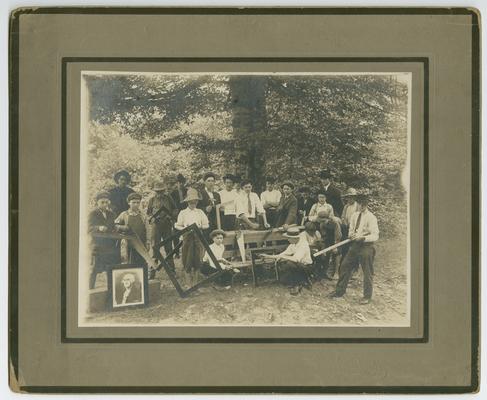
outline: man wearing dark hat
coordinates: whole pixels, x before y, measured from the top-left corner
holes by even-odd
[[[152,256],[156,260],[160,259],[160,253],[161,241],[169,237],[173,234],[173,226],[176,221],[179,210],[170,195],[166,194],[166,190],[162,182],[156,182],[153,188],[155,195],[149,199],[147,210],[148,220],[151,230],[150,237],[150,241]],[[173,246],[172,241],[169,241],[164,244],[165,253],[168,254],[173,250]],[[174,262],[173,257],[166,260],[172,269],[174,269]]]
[[[276,227],[282,227],[286,229],[291,225],[296,223],[297,215],[298,203],[296,198],[293,193],[294,185],[290,182],[286,182],[281,185],[281,187],[283,194],[280,199],[279,204],[276,210],[277,217],[276,220]]]
[[[95,287],[96,278],[98,273],[105,272],[108,265],[116,264],[120,263],[120,255],[115,239],[98,237],[92,237],[91,245],[92,255],[92,268],[89,280],[89,288],[92,289]],[[90,212],[88,223],[88,229],[91,234],[96,233],[107,233],[115,231],[115,214],[109,209],[110,201],[108,192],[99,192],[96,197],[97,208]]]
[[[379,236],[379,230],[376,217],[368,210],[368,199],[366,195],[358,195],[356,199],[360,209],[351,217],[349,231],[349,237],[352,241],[350,248],[343,261],[340,267],[339,274],[339,279],[335,291],[329,296],[335,298],[342,297],[345,293],[354,269],[359,265],[363,268],[363,297],[359,304],[367,304],[371,301],[373,290],[373,265],[375,254],[374,242],[378,240]]]
[[[171,193],[171,196],[179,211],[180,211],[186,208],[186,204],[184,200],[187,194],[186,179],[180,172],[176,177],[175,188]],[[174,247],[177,247],[180,242],[180,238],[178,237],[173,240]],[[175,256],[177,259],[180,255],[180,250],[176,250]]]
[[[114,179],[117,184],[117,186],[113,188],[109,191],[111,206],[112,211],[118,216],[121,212],[126,211],[129,207],[127,201],[127,197],[132,193],[134,193],[134,190],[128,186],[131,181],[131,177],[129,173],[125,170],[121,170],[114,174]]]
[[[330,172],[326,170],[320,172],[320,177],[321,184],[320,193],[325,194],[327,201],[333,208],[334,213],[336,216],[340,216],[343,209],[343,205],[341,197],[341,193],[339,189],[333,185],[332,180],[332,176]]]
[[[200,192],[201,200],[198,204],[198,208],[202,209],[206,213],[209,220],[210,226],[209,232],[217,228],[216,211],[216,205],[221,203],[220,195],[214,190],[216,178],[215,174],[211,172],[207,172],[203,177],[204,184],[204,188]],[[209,239],[209,236],[206,237]]]
[[[326,210],[319,211],[315,221],[319,229],[325,248],[340,242],[342,235],[339,219],[331,215],[330,210],[326,208]],[[323,259],[323,267],[322,271],[318,271],[318,278],[324,278],[330,280],[334,277],[337,267],[338,261],[338,250],[336,249],[331,252],[326,253]]]
[[[342,237],[348,237],[349,226],[351,218],[355,212],[357,212],[359,208],[357,201],[356,203],[357,190],[353,188],[349,188],[342,197],[346,203],[344,206],[341,217]],[[346,244],[341,247],[341,251],[342,257],[346,257],[345,256],[349,249],[350,245]]]

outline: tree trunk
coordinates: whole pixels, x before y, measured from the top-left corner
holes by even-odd
[[[233,133],[235,140],[235,173],[239,174],[252,180],[254,186],[258,191],[264,186],[264,172],[265,162],[264,155],[265,139],[267,131],[267,117],[265,97],[267,82],[266,77],[260,76],[231,76],[229,81],[232,115],[232,123]]]

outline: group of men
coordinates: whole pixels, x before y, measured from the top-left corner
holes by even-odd
[[[281,228],[284,232],[307,223],[309,229],[312,225],[319,232],[325,247],[338,243],[343,238],[351,238],[351,244],[344,246],[327,259],[321,271],[324,279],[332,279],[339,265],[339,277],[335,297],[343,296],[353,271],[361,264],[364,272],[364,298],[371,300],[372,292],[373,260],[375,252],[372,243],[378,239],[377,220],[367,208],[367,198],[350,187],[343,196],[333,183],[331,174],[327,171],[320,172],[320,184],[314,198],[307,187],[300,188],[296,197],[293,183],[287,182],[277,185],[275,179],[268,177],[266,181],[266,190],[259,195],[253,191],[252,181],[229,173],[222,177],[223,186],[220,191],[216,189],[216,174],[209,172],[203,176],[202,188],[187,187],[185,177],[179,174],[170,190],[163,182],[156,182],[153,187],[154,195],[149,199],[145,212],[140,205],[142,197],[130,187],[131,177],[127,171],[118,171],[114,177],[116,186],[107,192],[101,192],[96,196],[97,206],[89,215],[89,232],[105,232],[109,231],[130,232],[150,247],[153,257],[158,259],[162,242],[166,255],[173,251],[173,247],[178,246],[179,238],[172,242],[163,240],[173,235],[175,229],[183,229],[187,224],[196,222],[204,232],[207,239],[220,226],[223,231]],[[95,238],[93,245],[93,267],[90,279],[90,288],[94,287],[97,274],[104,271],[106,265],[129,260],[134,263],[146,263],[136,252],[127,249],[125,256],[123,249],[110,238]],[[186,238],[182,248],[184,265],[193,262],[193,256],[203,258],[200,248],[195,255],[196,241],[189,247],[190,238]],[[171,256],[167,261],[173,269],[174,262]]]

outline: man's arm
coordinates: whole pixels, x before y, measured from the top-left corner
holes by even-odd
[[[367,226],[368,230],[368,234],[365,235],[365,237],[364,241],[367,242],[374,242],[378,240],[379,236],[379,230],[376,216],[370,215]]]

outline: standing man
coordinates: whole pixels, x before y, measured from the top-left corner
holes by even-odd
[[[331,293],[330,297],[335,298],[342,297],[345,293],[350,279],[354,269],[359,265],[363,268],[363,297],[360,301],[360,304],[369,304],[371,300],[373,291],[373,265],[375,254],[374,242],[378,241],[379,235],[379,230],[376,217],[368,210],[368,198],[364,195],[358,195],[356,199],[359,206],[359,211],[353,214],[350,221],[349,234],[352,244],[341,265],[339,273],[339,278],[335,292]]]
[[[341,217],[341,221],[342,237],[347,238],[349,234],[349,229],[351,218],[355,212],[359,211],[359,207],[356,201],[357,191],[353,188],[349,188],[343,196],[342,196],[346,203],[343,209]],[[341,247],[342,261],[349,249],[350,244],[346,244]]]
[[[328,202],[333,208],[335,215],[339,216],[342,214],[343,206],[340,190],[333,185],[332,180],[332,174],[328,171],[325,170],[320,172],[320,179],[322,187],[320,193],[325,194]]]
[[[171,196],[166,193],[164,185],[162,182],[156,182],[153,188],[155,195],[149,199],[147,210],[148,221],[151,228],[150,237],[150,241],[152,256],[155,260],[159,260],[161,243],[165,239],[169,237],[173,234],[173,226],[176,221],[177,217],[179,211]],[[166,255],[170,253],[173,250],[172,241],[168,241],[164,245]],[[174,270],[174,262],[173,257],[166,260],[172,269]]]
[[[319,212],[315,221],[317,225],[324,243],[324,247],[326,248],[340,242],[342,235],[340,223],[340,220],[332,215],[329,209]],[[330,252],[326,253],[323,259],[323,270],[318,272],[318,277],[327,279],[328,280],[332,280],[336,272],[338,261],[338,250],[336,248]]]
[[[262,204],[266,212],[266,216],[268,221],[270,225],[274,227],[276,222],[277,214],[277,209],[282,195],[280,191],[275,186],[275,179],[272,177],[267,177],[265,182],[266,186],[266,190],[260,194],[260,199]]]
[[[290,224],[291,225],[296,223],[298,204],[297,200],[293,193],[294,185],[289,182],[285,182],[281,187],[283,193],[276,211],[277,213],[276,227],[283,227],[286,231]]]
[[[221,228],[225,231],[230,231],[235,230],[236,224],[236,201],[238,196],[237,192],[234,188],[234,183],[235,179],[233,175],[228,174],[223,177],[224,189],[219,192],[221,203],[220,210],[222,214],[221,219]]]
[[[270,226],[267,221],[266,214],[258,195],[252,191],[252,184],[250,180],[244,179],[242,182],[242,192],[238,197],[236,203],[236,214],[239,221],[244,227],[244,229],[258,229],[260,225],[258,219],[259,215],[263,220],[264,226],[267,230]]]
[[[134,193],[134,190],[128,186],[131,181],[131,177],[129,173],[125,170],[121,170],[114,174],[114,181],[116,182],[117,186],[111,189],[109,192],[111,206],[111,210],[113,211],[116,216],[120,215],[122,212],[128,210],[129,206],[127,200],[128,196],[132,193]]]
[[[300,195],[298,198],[298,212],[297,225],[303,225],[303,218],[309,216],[312,207],[314,202],[310,195],[310,191],[309,187],[305,186],[306,187],[301,187],[298,191]]]
[[[198,207],[205,212],[207,216],[209,221],[210,227],[209,231],[215,230],[217,228],[216,213],[216,205],[221,203],[220,195],[214,190],[216,177],[214,173],[208,172],[203,176],[204,186],[200,193],[201,197],[201,201],[198,203]],[[209,240],[209,232],[207,232],[207,240]]]
[[[186,183],[186,179],[180,172],[176,178],[175,189],[171,192],[171,196],[175,204],[179,211],[180,211],[186,208],[186,203],[184,202],[187,192]],[[174,248],[177,248],[180,242],[180,237],[176,237],[173,241]],[[175,257],[179,259],[180,253],[179,247],[175,253]]]
[[[97,274],[105,272],[108,265],[120,264],[120,252],[116,245],[117,239],[96,237],[92,237],[91,243],[92,257],[92,269],[90,273],[89,284],[89,288],[93,289],[95,286]],[[90,234],[115,232],[115,214],[109,209],[110,201],[108,192],[101,192],[96,195],[97,208],[90,212],[89,216],[88,227]]]

